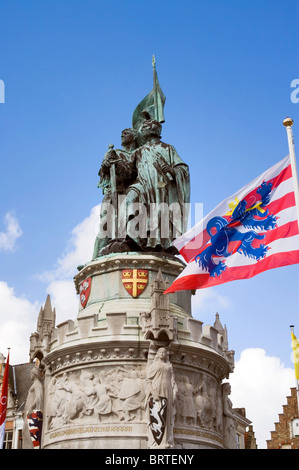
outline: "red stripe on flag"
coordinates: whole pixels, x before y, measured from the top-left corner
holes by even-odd
[[[252,245],[252,247],[256,247],[260,246],[260,244],[268,245],[273,242],[273,241],[290,237],[297,235],[298,235],[299,232],[298,227],[298,222],[296,221],[292,221],[274,229],[268,232],[261,233],[265,235],[263,239],[261,240],[253,240]]]
[[[270,202],[270,203],[264,208],[269,210],[269,213],[275,215],[280,212],[280,211],[296,205],[295,196],[294,192],[290,192],[278,199]]]
[[[287,180],[292,177],[292,173],[291,164],[289,164],[286,168],[281,171],[278,175],[266,181],[265,180],[266,184],[272,183],[272,187],[271,191],[272,191],[276,188],[283,182]],[[247,209],[251,206],[252,206],[258,202],[261,201],[261,196],[257,191],[257,189],[261,186],[259,185],[248,193],[243,199],[247,200],[247,205],[248,203]]]
[[[236,280],[241,279],[249,279],[262,272],[267,270],[285,266],[299,263],[299,250],[282,253],[278,253],[265,258],[252,265],[233,267],[228,268],[218,277],[212,278],[209,273],[199,274],[190,274],[176,279],[173,283],[163,294],[184,290],[192,290],[210,287]]]
[[[271,182],[273,185],[273,189],[279,186],[282,182],[288,180],[286,179],[292,178],[292,171],[291,162],[287,167],[280,172],[277,176],[273,178],[266,182]]]

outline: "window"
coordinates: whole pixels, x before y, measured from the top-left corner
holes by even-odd
[[[22,449],[22,431],[20,428],[18,431],[18,442],[17,447],[18,449]]]
[[[299,419],[297,418],[295,418],[292,422],[292,437],[299,437]]]
[[[13,431],[5,431],[5,433],[3,445],[3,449],[12,449],[13,435]]]

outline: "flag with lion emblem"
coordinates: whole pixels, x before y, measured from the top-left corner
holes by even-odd
[[[174,242],[175,245],[188,264],[182,272],[164,293],[169,293],[182,290],[191,290],[209,287],[239,279],[248,279],[266,270],[292,264],[299,263],[299,242],[298,215],[296,203],[295,189],[296,181],[293,173],[289,155],[236,193],[222,202],[208,215],[200,222]]]

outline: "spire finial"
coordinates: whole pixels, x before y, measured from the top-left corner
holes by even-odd
[[[293,120],[292,118],[288,117],[286,117],[283,121],[283,125],[286,127],[290,127],[292,126],[294,121]]]
[[[152,64],[153,68],[155,68],[156,62],[154,54],[152,57]]]

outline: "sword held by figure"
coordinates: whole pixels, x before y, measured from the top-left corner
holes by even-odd
[[[116,166],[115,166],[118,161],[122,160],[118,158],[111,159],[111,157],[117,157],[117,153],[113,150],[114,146],[113,144],[109,144],[108,148],[109,150],[108,155],[109,153],[110,175],[110,187],[112,204],[114,209],[114,221],[112,233],[112,239],[117,240],[118,230],[118,199],[116,179]]]

